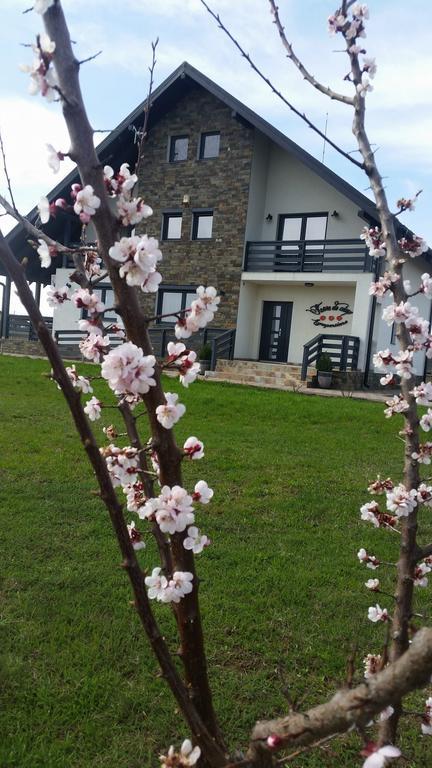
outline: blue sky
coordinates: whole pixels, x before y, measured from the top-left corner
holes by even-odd
[[[82,67],[81,77],[88,111],[94,128],[113,128],[147,95],[151,40],[159,37],[156,74],[156,85],[185,59],[268,120],[321,160],[324,144],[261,83],[197,0],[158,0],[154,3],[137,0],[62,0],[79,59],[103,49],[100,57]],[[432,244],[432,54],[430,43],[432,24],[432,4],[427,0],[377,0],[369,3],[371,17],[365,44],[369,55],[376,57],[378,69],[373,92],[366,97],[370,139],[379,146],[377,157],[392,203],[400,196],[410,196],[420,189],[424,189],[415,212],[404,219],[408,225]],[[32,42],[36,33],[41,30],[41,19],[36,13],[21,14],[30,4],[24,0],[2,0],[2,25],[0,107],[0,124],[6,145],[15,198],[24,213],[60,179],[47,168],[45,142],[51,143],[58,149],[67,150],[68,144],[59,106],[27,94],[28,76],[19,71],[19,63],[31,62],[31,52],[20,44]],[[250,54],[290,100],[323,129],[328,112],[328,134],[350,152],[356,148],[351,132],[351,108],[332,102],[305,83],[284,56],[265,0],[208,0]],[[342,82],[347,64],[338,39],[327,35],[326,18],[336,8],[326,0],[279,0],[280,12],[296,52],[312,72],[325,83],[349,92],[350,85]],[[324,160],[332,169],[368,195],[366,177],[349,162],[327,147]],[[0,189],[6,191],[4,180],[0,179]],[[7,230],[6,219],[1,219],[3,230]],[[146,196],[151,205],[151,189]]]

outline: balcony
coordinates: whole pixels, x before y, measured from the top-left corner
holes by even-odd
[[[373,260],[370,256],[364,243],[360,239],[330,240],[287,241],[247,241],[245,258],[244,271],[251,272],[271,272],[275,273],[298,272],[306,273],[311,272],[373,272]]]

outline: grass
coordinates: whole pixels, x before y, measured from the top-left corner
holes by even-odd
[[[286,712],[280,668],[293,695],[302,697],[302,707],[317,703],[343,681],[347,657],[354,641],[359,645],[358,667],[365,652],[379,651],[384,633],[365,619],[368,606],[374,602],[362,583],[372,574],[357,563],[356,552],[362,545],[389,561],[395,557],[395,539],[360,522],[357,508],[367,499],[366,486],[378,472],[400,479],[401,446],[394,421],[383,419],[383,405],[341,398],[331,399],[199,382],[181,393],[188,410],[177,431],[179,442],[194,433],[206,443],[206,459],[185,465],[185,486],[205,478],[215,490],[214,502],[199,512],[199,525],[214,543],[199,559],[202,609],[216,709],[232,747],[245,747],[254,720]],[[145,768],[158,765],[157,753],[187,734],[146,643],[130,603],[130,593],[106,514],[94,494],[95,480],[75,436],[62,396],[44,374],[48,370],[45,361],[0,356],[1,424],[0,508],[1,512],[1,665],[2,689],[0,764],[3,768]],[[304,756],[295,764],[307,768],[358,765],[358,737],[332,742],[328,750]],[[404,732],[403,743],[412,766],[424,766],[425,745],[419,737],[417,723]],[[166,637],[175,645],[169,607],[155,606]],[[141,555],[145,568],[157,563],[152,542]],[[167,389],[178,391],[177,383],[170,380]],[[108,400],[107,392],[98,386],[97,393]],[[429,602],[423,591],[420,604]]]

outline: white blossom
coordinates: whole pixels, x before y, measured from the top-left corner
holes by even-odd
[[[50,205],[47,197],[40,197],[39,203],[37,205],[38,210],[40,219],[42,224],[46,224],[49,220],[50,216]]]
[[[214,494],[214,492],[208,485],[206,481],[201,480],[196,483],[194,490],[193,497],[192,495],[193,500],[205,504],[209,503]]]
[[[49,306],[54,307],[59,306],[69,299],[69,287],[66,285],[60,288],[56,288],[55,286],[49,286],[47,290],[46,298]]]
[[[144,356],[142,349],[130,342],[125,342],[109,352],[105,357],[101,367],[102,377],[106,379],[111,389],[117,394],[144,394],[148,392],[151,386],[155,386],[154,371],[156,360],[153,355]]]
[[[406,412],[409,408],[409,404],[402,395],[394,395],[391,399],[386,401],[386,405],[388,406],[384,411],[386,418],[390,418],[393,414]]]
[[[104,456],[111,479],[114,487],[122,486],[123,487],[136,483],[138,479],[139,459],[139,455],[138,450],[130,446],[120,448],[112,444],[104,448],[100,448],[101,455]]]
[[[160,273],[156,269],[156,265],[162,258],[162,254],[158,247],[158,241],[154,238],[146,236],[148,235],[129,237],[123,237],[112,246],[109,250],[109,256],[115,261],[120,262],[119,272],[120,276],[125,278],[128,285],[134,286],[138,286],[145,292],[157,292],[158,286],[162,279]]]
[[[393,303],[384,308],[382,314],[382,318],[390,327],[395,322],[400,323],[404,323],[407,321],[417,317],[418,313],[418,308],[413,306],[408,302],[400,302],[400,304]]]
[[[207,287],[199,286],[197,290],[197,299],[191,302],[191,309],[178,319],[174,329],[176,338],[187,338],[192,334],[205,327],[208,323],[212,321],[217,310],[220,299],[215,288],[211,286]]]
[[[193,574],[189,572],[184,572],[178,571],[174,572],[170,580],[161,574],[161,567],[153,568],[151,576],[145,578],[145,583],[148,588],[148,595],[150,599],[154,599],[166,603],[171,602],[178,603],[184,596],[192,591]]]
[[[403,484],[400,484],[386,493],[387,499],[386,505],[389,511],[394,512],[397,517],[402,517],[410,515],[417,505],[417,492],[414,488],[408,491]]]
[[[97,421],[101,416],[101,403],[94,395],[86,404],[83,410],[91,421]]]
[[[64,155],[61,153],[56,151],[54,147],[50,144],[46,144],[48,152],[48,166],[52,169],[53,173],[57,173],[60,168],[60,161],[64,159]]]
[[[85,309],[91,313],[99,313],[104,311],[105,306],[96,293],[92,293],[87,289],[81,288],[72,293],[71,299],[75,306],[80,309]]]
[[[204,446],[202,442],[198,440],[195,436],[190,436],[185,442],[183,446],[185,453],[189,458],[194,459],[200,459],[204,457]]]
[[[167,755],[161,755],[159,759],[161,763],[161,768],[187,768],[194,766],[197,762],[201,754],[201,750],[198,746],[194,747],[189,739],[183,740],[183,742],[179,753],[175,752],[174,747],[170,746]]]
[[[99,198],[94,194],[94,190],[91,185],[87,185],[78,191],[75,198],[74,208],[74,212],[79,216],[82,223],[88,223],[99,207],[101,202]]]
[[[427,413],[422,416],[420,420],[420,427],[426,432],[430,431],[430,430],[432,426],[432,410],[428,407]]]
[[[420,289],[422,293],[429,298],[432,298],[432,279],[429,273],[425,273],[421,275],[421,282]]]
[[[137,551],[145,548],[145,542],[141,539],[141,534],[136,528],[134,521],[127,525],[127,529],[132,543],[133,549]]]
[[[369,81],[369,79],[366,75],[362,75],[362,80],[356,87],[359,96],[364,98],[366,95],[366,93],[373,91],[373,87]]]
[[[38,239],[39,247],[37,248],[37,252],[39,256],[42,268],[49,268],[51,265],[51,258],[52,252],[50,246],[42,239]]]
[[[202,552],[204,548],[210,544],[210,541],[206,535],[202,535],[197,527],[192,526],[187,529],[187,537],[184,539],[183,544],[184,548],[188,550],[192,550],[194,554],[198,554]]]
[[[129,199],[121,195],[117,203],[117,209],[123,226],[135,226],[143,220],[149,217],[154,213],[151,207],[145,204],[141,198],[137,198]]]
[[[379,722],[384,722],[388,720],[394,713],[394,709],[391,705],[382,710],[380,713],[378,718]]]
[[[376,623],[381,621],[385,622],[389,620],[387,609],[383,609],[377,604],[368,608],[368,618],[371,622]]]
[[[200,369],[200,364],[196,362],[197,354],[192,350],[187,350],[183,343],[179,343],[169,342],[167,346],[168,358],[167,363],[173,365],[178,370],[180,382],[187,388],[196,378]]]
[[[376,62],[375,58],[367,57],[365,56],[363,59],[363,71],[368,73],[369,77],[372,79],[374,78],[377,70]]]
[[[423,588],[428,586],[428,580],[427,575],[430,573],[432,569],[426,562],[422,562],[417,565],[415,569],[414,576],[414,585],[417,586],[423,587]]]
[[[397,748],[391,745],[386,745],[377,749],[364,761],[362,768],[385,768],[388,760],[391,760],[401,756],[401,751]]]
[[[55,0],[34,0],[33,6],[33,10],[38,13],[42,15],[53,5]]]
[[[179,420],[184,414],[187,408],[182,403],[178,403],[178,395],[175,393],[170,393],[168,392],[165,394],[166,404],[158,406],[156,409],[156,415],[157,419],[162,426],[167,429],[171,429]]]
[[[373,570],[377,569],[380,565],[380,561],[373,555],[369,555],[365,549],[363,547],[358,551],[357,556],[360,562],[365,564],[369,568]]]
[[[378,672],[382,670],[382,656],[379,654],[368,654],[364,659],[364,675],[365,679],[367,679]]]
[[[432,735],[432,697],[429,697],[425,702],[425,712],[423,716],[421,728],[423,735]]]
[[[70,366],[72,367],[66,367],[66,371],[73,386],[76,389],[84,394],[93,392],[93,388],[91,386],[90,381],[86,378],[82,376],[77,373],[75,365]]]
[[[188,526],[193,524],[195,520],[194,512],[192,504],[192,498],[185,489],[177,485],[171,488],[168,486],[162,486],[160,496],[154,499],[149,499],[138,513],[141,518],[146,518],[155,519],[160,528],[163,533],[173,534],[177,532],[183,532]]]
[[[380,583],[379,579],[375,578],[373,579],[368,579],[365,583],[366,588],[370,590],[371,591],[379,591]]]

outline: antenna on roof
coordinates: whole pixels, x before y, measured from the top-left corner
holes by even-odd
[[[324,163],[325,152],[326,146],[327,129],[328,123],[328,111],[326,114],[325,127],[324,132],[324,136],[325,136],[323,144],[322,161]]]

